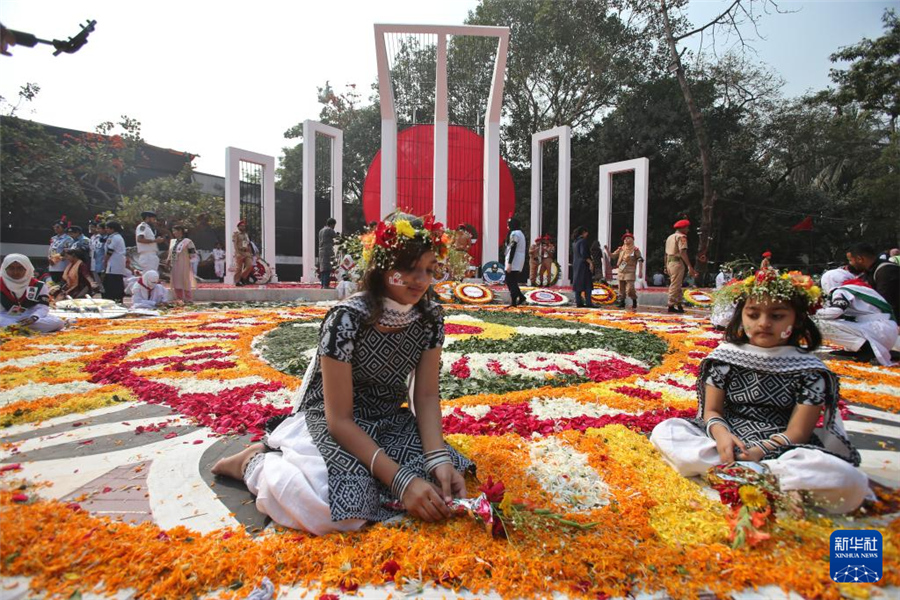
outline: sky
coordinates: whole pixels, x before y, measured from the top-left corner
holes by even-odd
[[[373,23],[461,24],[478,0],[334,0],[323,2],[172,0],[137,2],[97,0],[0,0],[0,21],[10,29],[32,33],[43,39],[65,39],[76,34],[88,19],[98,20],[88,44],[75,54],[53,57],[51,46],[11,47],[12,57],[0,57],[0,95],[15,102],[20,87],[30,81],[42,87],[36,101],[19,109],[18,116],[49,124],[92,132],[97,124],[126,115],[141,121],[143,138],[150,144],[198,154],[195,165],[198,171],[224,176],[226,146],[279,157],[283,147],[297,144],[282,137],[285,130],[320,113],[315,90],[329,81],[338,89],[353,82],[366,94],[376,75]],[[882,35],[881,15],[887,6],[900,10],[900,1],[839,1],[778,2],[789,14],[763,14],[752,44],[759,58],[785,79],[784,95],[793,96],[828,86],[829,55],[839,47]],[[711,19],[728,5],[718,0],[692,0],[687,15],[696,25]]]

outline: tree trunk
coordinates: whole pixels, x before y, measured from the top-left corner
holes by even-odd
[[[712,237],[713,211],[717,195],[713,189],[712,176],[712,159],[710,146],[702,115],[694,99],[687,81],[676,45],[676,41],[671,27],[666,0],[660,0],[661,10],[666,39],[672,58],[672,64],[676,67],[675,72],[690,114],[693,128],[696,136],[701,159],[703,190],[702,207],[698,249],[696,259],[697,270],[704,274],[707,268],[709,245]]]

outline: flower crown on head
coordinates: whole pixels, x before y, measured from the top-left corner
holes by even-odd
[[[437,254],[438,259],[445,259],[449,250],[449,237],[445,232],[443,224],[435,221],[432,214],[419,218],[397,211],[376,224],[375,228],[360,236],[363,248],[362,257],[363,271],[373,266],[383,270],[388,270],[392,268],[397,257],[407,244],[415,240]]]
[[[716,294],[716,304],[733,305],[742,300],[753,298],[767,297],[774,300],[789,302],[794,298],[799,298],[803,300],[809,312],[813,312],[821,306],[822,291],[815,283],[811,277],[798,271],[790,271],[782,273],[772,268],[757,271],[755,275],[749,276],[742,280],[736,279],[729,282],[720,290]]]

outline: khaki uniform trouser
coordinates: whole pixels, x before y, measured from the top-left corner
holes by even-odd
[[[529,278],[529,282],[534,282],[537,276],[538,269],[541,262],[534,260],[530,260]]]
[[[676,261],[667,259],[667,270],[670,277],[670,284],[668,288],[668,306],[673,306],[683,304],[683,297],[682,284],[686,271],[686,266],[680,258]]]
[[[619,289],[618,293],[620,302],[624,302],[626,297],[637,300],[637,296],[635,284],[634,280],[618,280]]]

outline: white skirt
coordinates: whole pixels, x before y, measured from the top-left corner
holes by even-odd
[[[363,519],[349,519],[332,522],[329,501],[327,467],[308,430],[304,413],[299,412],[281,423],[268,437],[268,445],[280,451],[266,453],[249,465],[244,477],[250,492],[256,495],[256,506],[259,511],[269,516],[278,524],[289,528],[303,530],[316,535],[359,530],[368,522]]]
[[[777,479],[782,491],[801,490],[808,492],[817,505],[830,513],[841,514],[853,511],[871,494],[867,475],[848,462],[826,452],[804,448],[793,448],[775,459],[761,461]],[[703,475],[712,467],[721,464],[715,441],[709,438],[698,427],[684,419],[674,418],[659,423],[651,433],[650,440],[681,475],[688,477]]]

